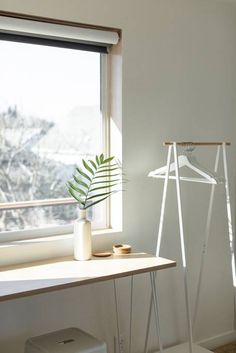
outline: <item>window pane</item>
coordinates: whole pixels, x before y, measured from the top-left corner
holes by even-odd
[[[72,174],[76,164],[80,164],[81,158],[93,156],[102,152],[102,118],[100,110],[100,54],[91,52],[19,43],[0,41],[0,75],[1,79],[0,94],[0,202],[10,202],[68,197],[67,189],[65,184]],[[60,218],[59,224],[70,220],[66,208],[73,210],[74,205],[65,206],[65,211],[63,216],[63,206],[57,206],[51,207],[51,211],[46,212],[44,207],[39,212],[39,208],[26,209],[19,211],[3,211],[0,215],[1,222],[0,230],[9,230],[21,224],[21,228],[34,226],[37,222],[31,221],[32,217],[38,218],[40,212],[43,214],[40,225],[54,224]],[[75,212],[70,211],[74,215],[70,216],[74,218]]]

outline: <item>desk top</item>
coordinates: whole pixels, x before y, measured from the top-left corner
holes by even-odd
[[[69,257],[50,260],[50,261],[37,262],[18,266],[7,267],[0,269],[0,301],[4,301],[37,294],[93,283],[138,274],[154,271],[176,266],[176,262],[174,261],[158,257],[159,258],[143,253],[133,253],[126,255],[115,255],[105,258],[100,258],[94,257],[88,261],[76,261]]]

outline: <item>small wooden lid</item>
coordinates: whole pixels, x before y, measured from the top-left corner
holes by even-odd
[[[93,256],[98,257],[108,257],[112,255],[112,253],[107,251],[108,252],[105,252],[93,253]]]
[[[113,252],[116,254],[126,254],[131,253],[131,246],[127,244],[116,244],[118,245],[114,245],[113,248]]]

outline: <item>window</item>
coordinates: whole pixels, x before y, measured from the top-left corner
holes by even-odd
[[[0,233],[5,234],[15,232],[21,236],[30,232],[31,236],[34,229],[44,228],[44,234],[50,234],[70,230],[72,222],[77,216],[77,206],[67,193],[66,182],[72,174],[77,164],[84,158],[91,157],[102,152],[108,153],[109,142],[107,113],[106,108],[107,99],[106,90],[106,55],[103,47],[98,47],[91,44],[67,40],[62,36],[64,41],[52,38],[49,27],[47,35],[42,36],[23,33],[19,35],[16,31],[14,22],[12,26],[7,23],[7,28],[2,33],[0,28],[0,75],[1,79],[0,94]],[[91,216],[94,228],[99,229],[107,227],[109,221],[107,217],[107,204],[103,203],[92,208]],[[76,34],[76,29],[66,28],[67,32]],[[51,25],[55,33],[56,25]],[[66,26],[57,26],[60,30]],[[10,29],[14,27],[14,34]],[[28,21],[23,21],[27,26]],[[32,23],[30,27],[32,32]]]

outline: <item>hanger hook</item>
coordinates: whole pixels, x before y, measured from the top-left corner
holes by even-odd
[[[190,154],[191,153],[195,150],[195,146],[191,144],[190,144],[186,146],[185,151],[185,152]]]

